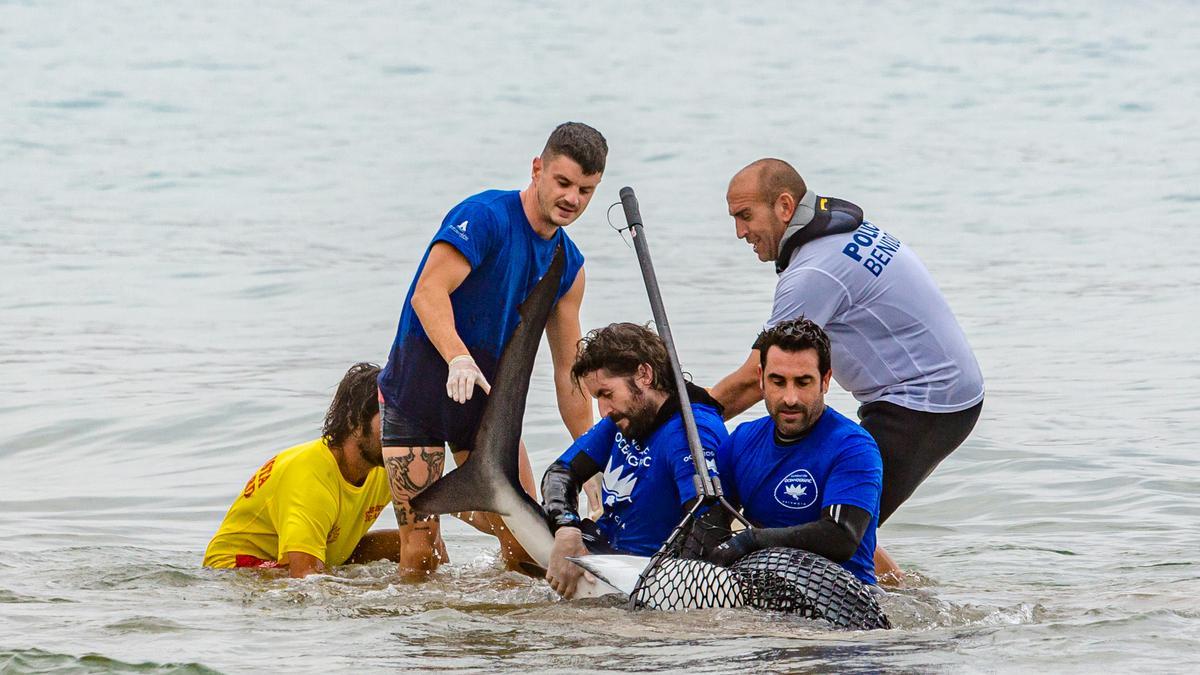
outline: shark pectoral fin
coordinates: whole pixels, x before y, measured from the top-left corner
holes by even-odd
[[[627,595],[632,593],[636,586],[642,573],[650,563],[650,558],[626,555],[589,555],[566,558],[614,588]]]
[[[478,471],[468,461],[462,466],[450,472],[411,500],[411,506],[416,513],[424,515],[448,514],[470,511],[481,511],[507,515],[500,506],[494,484],[478,475]]]

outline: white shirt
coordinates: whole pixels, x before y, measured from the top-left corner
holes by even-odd
[[[860,402],[888,401],[912,410],[939,413],[962,411],[980,402],[984,395],[983,376],[963,331],[923,263],[908,247],[865,220],[854,232],[820,237],[799,247],[778,280],[772,315],[766,327],[803,315],[821,326],[830,337],[833,378]]]

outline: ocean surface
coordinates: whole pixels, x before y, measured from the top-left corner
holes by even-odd
[[[604,3],[24,2],[0,3],[0,672],[686,671],[695,672],[1193,672],[1200,667],[1200,425],[1197,290],[1200,285],[1200,6],[1193,2],[682,3]],[[636,188],[681,358],[697,383],[711,384],[740,364],[770,306],[775,274],[735,237],[723,196],[732,173],[763,155],[790,160],[818,193],[852,200],[924,259],[958,316],[986,373],[987,397],[979,427],[880,532],[879,540],[909,572],[909,585],[886,598],[894,631],[836,632],[796,618],[743,611],[633,613],[610,603],[560,603],[545,584],[501,571],[494,542],[455,522],[446,526],[451,562],[424,585],[400,582],[391,563],[351,566],[302,581],[201,569],[202,550],[249,473],[280,449],[315,437],[335,385],[351,362],[385,359],[415,265],[448,208],[483,188],[523,188],[549,130],[569,118],[594,124],[610,141],[609,169],[589,210],[569,230],[588,258],[583,328],[651,318],[633,251],[605,218],[622,185]],[[537,474],[566,446],[544,349],[535,372],[524,432]],[[850,415],[855,402],[836,387],[829,403]],[[395,527],[389,508],[377,526]]]

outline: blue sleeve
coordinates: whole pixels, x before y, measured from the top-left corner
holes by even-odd
[[[734,459],[736,453],[734,449],[738,436],[738,432],[736,429],[733,434],[729,435],[719,446],[716,453],[716,462],[724,496],[729,503],[736,508],[741,508],[741,501],[737,486]]]
[[[584,256],[570,239],[564,239],[566,246],[566,265],[557,295],[556,300],[562,298],[571,288],[577,280],[578,275],[584,264]]]
[[[682,504],[698,496],[696,491],[694,479],[696,472],[683,423],[682,418],[678,418],[679,429],[677,447],[671,453],[673,473]],[[700,443],[705,455],[709,475],[717,475],[716,464],[716,451],[728,435],[722,422],[713,422],[713,415],[704,414],[694,409]]]
[[[826,483],[822,508],[838,504],[846,504],[861,508],[874,515],[878,515],[880,498],[882,487],[882,460],[877,446],[872,442],[863,442],[859,439],[853,439],[859,443],[841,451],[831,466]]]
[[[573,459],[581,452],[585,454],[598,464],[602,470],[606,467],[614,445],[618,427],[610,418],[604,417],[590,429],[573,442],[571,446],[559,457],[558,461],[570,465]]]
[[[694,481],[695,472],[689,449],[681,428],[680,439],[682,446],[678,443],[674,444],[669,452],[670,467],[679,495],[679,503],[683,504],[697,496]]]
[[[504,235],[498,231],[498,226],[494,215],[486,205],[473,201],[467,201],[458,205],[448,213],[430,245],[440,242],[444,242],[452,246],[466,258],[474,270],[493,252],[496,244]]]

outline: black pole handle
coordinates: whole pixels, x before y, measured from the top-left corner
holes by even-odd
[[[682,371],[651,258],[649,247],[635,194],[631,187],[624,187],[619,192],[636,251],[656,327],[667,351],[681,406],[681,412],[690,451],[696,472],[695,479],[698,496],[704,501],[721,496],[720,488],[714,486],[714,482],[707,469],[708,464],[700,441]]]
[[[643,224],[637,199],[632,188],[627,186],[622,188],[619,192],[620,197],[627,223],[629,227],[639,226]]]

